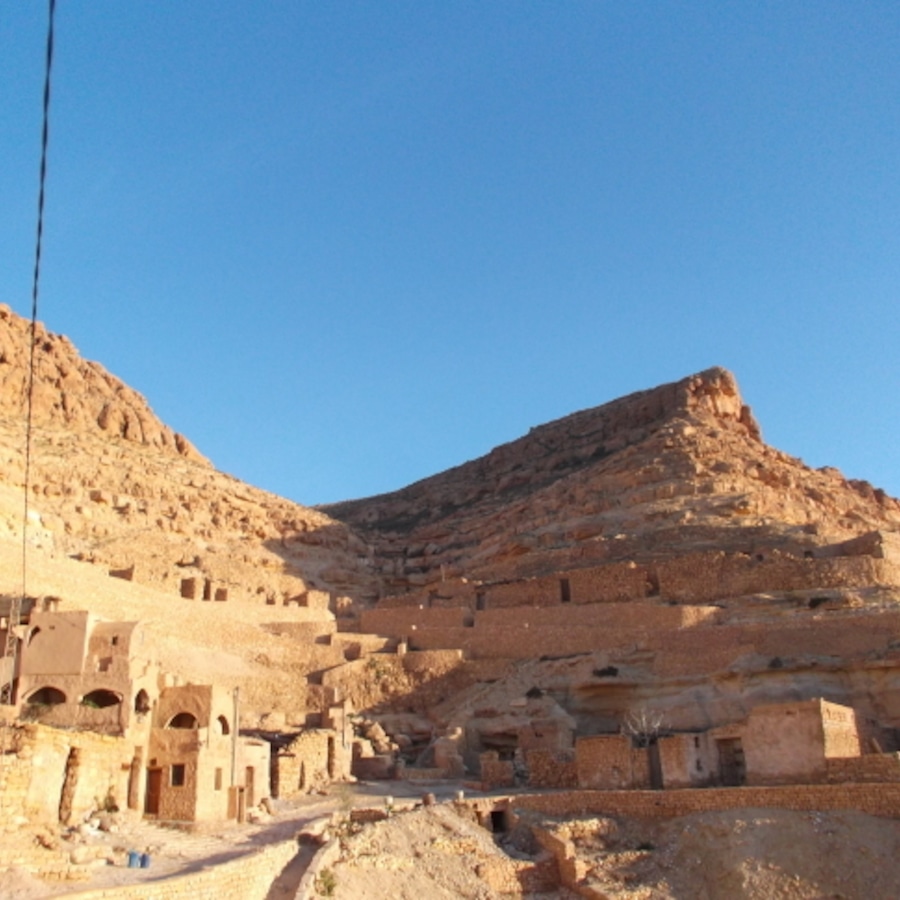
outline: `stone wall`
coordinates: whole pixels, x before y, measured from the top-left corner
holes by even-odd
[[[552,816],[597,815],[649,817],[671,817],[726,809],[777,808],[797,810],[854,810],[889,818],[900,818],[900,782],[874,784],[806,785],[692,789],[665,791],[562,791],[543,794],[519,795],[506,801],[509,807],[534,810]],[[503,803],[496,798],[493,804]]]
[[[273,792],[277,798],[289,798],[299,796],[324,787],[332,781],[329,774],[329,739],[333,742],[337,739],[334,731],[322,729],[312,729],[301,734],[275,756]]]
[[[481,782],[483,789],[488,790],[513,786],[515,780],[513,764],[511,760],[500,760],[497,751],[487,751],[479,755]]]
[[[830,758],[826,760],[826,778],[829,783],[871,783],[900,782],[900,753],[889,753],[843,758]]]
[[[534,749],[526,752],[526,759],[528,770],[528,782],[530,786],[535,787],[559,789],[570,789],[578,786],[577,771],[574,751],[554,751],[543,749]]]
[[[600,735],[577,738],[575,744],[575,760],[578,784],[584,788],[603,790],[616,790],[628,788],[645,788],[650,786],[650,770],[647,748],[633,748],[631,738],[625,735]]]
[[[60,820],[61,807],[66,819],[74,822],[104,803],[108,797],[121,807],[127,805],[129,770],[134,748],[123,739],[84,732],[63,731],[36,724],[17,724],[2,727],[3,744],[0,763],[0,827],[14,826],[17,818],[22,817],[33,823],[54,824]]]
[[[770,549],[755,553],[712,551],[686,554],[652,563],[639,563],[631,560],[560,571],[554,575],[475,585],[465,583],[462,590],[431,588],[381,599],[376,609],[363,612],[361,630],[384,634],[407,634],[410,623],[422,628],[449,627],[462,624],[452,612],[527,607],[614,603],[648,598],[700,605],[724,599],[766,592],[858,587],[900,583],[900,565],[892,557],[862,555],[803,557]],[[383,615],[387,610],[407,610],[413,617]]]
[[[65,895],[70,900],[264,900],[270,895],[273,882],[299,851],[296,841],[292,840],[270,845],[259,851],[192,873],[163,880],[142,881],[135,884],[83,891]],[[146,874],[151,878],[153,870],[149,869]]]

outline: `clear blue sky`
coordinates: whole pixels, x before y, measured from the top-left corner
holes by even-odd
[[[384,492],[473,458],[545,421],[718,364],[734,370],[769,442],[815,466],[832,465],[900,496],[900,305],[900,3],[872,0],[797,2],[568,2],[564,0],[291,2],[59,0],[40,319],[146,396],[154,410],[228,473],[306,504]],[[30,313],[46,4],[6,3],[0,16],[0,301]]]

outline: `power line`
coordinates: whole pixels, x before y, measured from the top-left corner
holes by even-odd
[[[27,537],[29,510],[32,419],[37,319],[47,163],[47,154],[49,138],[49,115],[54,34],[55,0],[49,0],[49,7],[43,99],[43,118],[39,182],[37,227],[32,292],[32,309],[30,331],[29,367],[26,406],[24,495],[22,541],[22,594],[12,598],[9,614],[3,665],[5,669],[0,687],[0,704],[10,705],[13,701],[18,652],[19,632],[22,606],[27,594]]]

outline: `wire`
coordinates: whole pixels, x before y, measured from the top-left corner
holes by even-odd
[[[55,0],[49,0],[49,9],[43,99],[43,117],[39,182],[37,228],[33,280],[30,334],[29,369],[28,375],[25,450],[24,499],[22,541],[22,588],[21,597],[14,597],[11,601],[6,638],[5,656],[8,676],[0,687],[0,703],[10,705],[13,700],[19,637],[18,633],[23,605],[27,596],[27,535],[29,516],[29,503],[35,357],[40,271],[42,245],[49,132],[49,116],[54,35]]]

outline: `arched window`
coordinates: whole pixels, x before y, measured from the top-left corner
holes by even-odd
[[[26,642],[26,646],[30,646],[36,637],[41,631],[40,627],[35,627],[29,631]]]
[[[150,700],[149,696],[145,690],[141,689],[135,697],[134,706],[135,713],[141,714],[145,714],[149,712],[151,708]]]
[[[42,705],[57,705],[65,703],[67,699],[64,693],[60,690],[49,686],[45,686],[35,691],[29,696],[27,701],[29,704]]]
[[[97,689],[87,694],[82,698],[81,703],[84,706],[94,708],[105,708],[120,704],[122,699],[121,696],[109,690],[103,689]]]
[[[230,727],[228,721],[224,715],[220,715],[216,720],[218,728],[219,733],[222,735],[228,735],[230,732]]]
[[[188,712],[181,712],[172,718],[166,727],[174,729],[197,729],[199,725],[197,718]]]

